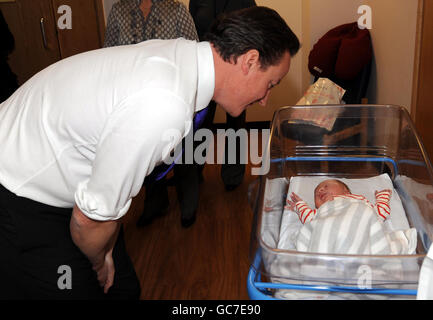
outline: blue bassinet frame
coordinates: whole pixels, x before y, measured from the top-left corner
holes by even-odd
[[[261,281],[260,267],[262,259],[259,248],[255,254],[253,261],[249,269],[247,280],[247,289],[250,299],[255,300],[279,300],[272,296],[272,289],[300,290],[307,291],[337,292],[341,293],[364,294],[398,295],[411,296],[417,296],[417,290],[411,289],[397,289],[375,288],[370,288],[362,289],[358,287],[341,286],[311,285],[264,282]],[[340,157],[326,156],[316,157],[312,156],[310,157],[291,157],[271,159],[272,163],[288,161],[344,161],[357,162],[361,161],[384,162],[390,163],[394,169],[394,174],[398,175],[398,165],[393,159],[386,157]],[[426,166],[424,162],[408,160],[399,160],[398,163],[404,163],[409,162],[416,165],[422,166]],[[421,238],[424,244],[429,246],[432,242],[425,236],[423,231]],[[405,197],[404,201],[411,201],[409,197]],[[423,227],[418,224],[418,228]]]
[[[255,255],[254,261],[248,272],[247,285],[247,289],[250,299],[255,300],[279,300],[271,296],[270,289],[277,289],[296,290],[311,291],[334,292],[360,294],[371,294],[394,295],[417,296],[417,290],[409,289],[391,289],[375,288],[361,289],[357,287],[341,286],[312,285],[292,284],[286,284],[266,282],[262,282],[260,273],[258,272],[261,262],[261,255],[259,251]]]

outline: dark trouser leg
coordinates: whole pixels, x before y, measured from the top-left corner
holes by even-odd
[[[240,163],[240,153],[245,151],[241,149],[241,145],[238,139],[236,145],[236,164],[228,164],[228,144],[226,138],[225,149],[225,162],[221,168],[221,176],[227,190],[232,190],[242,183],[245,171],[245,164]],[[245,128],[246,112],[247,111],[243,111],[237,118],[233,117],[227,114],[227,127],[232,129],[236,131],[240,129]]]
[[[176,184],[176,189],[178,196],[181,212],[181,222],[182,226],[187,227],[191,226],[195,222],[197,207],[198,209],[199,195],[199,173],[198,168],[196,164],[181,164],[179,165],[175,165],[174,169],[174,173]]]
[[[16,233],[14,225],[9,214],[3,206],[0,197],[0,300],[19,299],[24,297],[20,282],[16,280],[20,278],[21,271],[18,264],[18,250],[16,247]]]
[[[175,183],[181,210],[181,220],[182,226],[187,227],[194,223],[199,200],[199,186],[204,165],[194,164],[179,164],[174,167],[174,175]],[[208,110],[205,118],[202,124],[201,128],[212,129],[216,106],[215,102],[211,101],[208,106]],[[194,142],[194,148],[201,142]]]
[[[212,130],[214,129],[214,125],[213,121],[215,116],[216,108],[216,103],[213,101],[211,101],[208,106],[208,112],[202,125],[202,128],[206,128],[207,129]],[[199,174],[199,178],[203,177],[202,176],[202,172],[204,168],[205,165],[204,164],[202,165],[198,165]]]
[[[169,204],[168,192],[167,189],[166,180],[167,179],[163,178],[157,181],[151,182],[145,185],[145,196],[144,209],[142,214],[137,222],[137,226],[142,226],[147,225],[151,223],[155,217],[162,215],[168,208]]]
[[[116,270],[114,285],[106,296],[99,285],[96,276],[88,259],[74,244],[70,235],[69,225],[72,209],[51,207],[28,199],[15,196],[0,185],[0,299],[104,299],[111,298],[122,299],[139,298],[139,284],[130,260],[125,250],[121,231],[113,252],[113,258]]]

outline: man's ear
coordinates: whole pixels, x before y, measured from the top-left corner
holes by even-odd
[[[241,68],[244,74],[248,74],[250,71],[261,68],[260,67],[260,61],[259,59],[260,55],[257,49],[251,49],[238,58],[239,59],[241,64]]]

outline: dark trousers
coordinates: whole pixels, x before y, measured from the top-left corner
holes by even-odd
[[[140,294],[140,286],[134,269],[126,250],[123,238],[123,230],[121,229],[113,251],[113,259],[115,266],[115,274],[114,283],[107,294],[103,293],[96,276],[88,259],[73,242],[70,234],[69,227],[72,209],[52,207],[29,199],[17,196],[0,185],[0,300],[13,299],[138,299]]]
[[[226,140],[225,147],[225,163],[221,167],[221,177],[225,185],[238,185],[242,183],[244,177],[245,169],[245,164],[240,163],[240,157],[241,147],[239,141],[237,141],[236,150],[236,163],[232,164],[228,164],[228,144]],[[244,111],[237,117],[233,117],[226,113],[226,121],[227,123],[226,128],[229,129],[237,130],[245,128],[246,122],[246,111]],[[216,109],[216,103],[213,101],[211,101],[208,107],[208,112],[202,127],[212,129],[214,128],[213,120],[215,115]]]
[[[0,58],[0,103],[1,103],[10,97],[15,91],[18,87],[17,77],[16,76],[12,71],[9,66],[6,59],[2,62]]]

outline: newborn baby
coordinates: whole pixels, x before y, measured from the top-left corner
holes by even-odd
[[[300,251],[341,254],[392,254],[390,240],[386,233],[382,222],[390,216],[389,202],[392,191],[388,189],[375,192],[376,200],[375,204],[370,203],[364,196],[352,194],[347,186],[340,180],[330,179],[322,182],[314,189],[314,196],[316,209],[312,209],[295,193],[291,193],[291,200],[287,200],[288,208],[297,213],[303,225],[298,234],[295,248]]]
[[[383,222],[390,214],[389,202],[392,191],[388,189],[375,192],[376,200],[376,204],[372,205],[363,195],[353,195],[347,185],[341,181],[336,179],[329,179],[320,183],[314,190],[314,199],[316,208],[318,209],[325,203],[332,200],[336,197],[348,198],[362,200],[366,201],[369,205],[375,209],[379,219]],[[289,207],[293,212],[295,207],[300,219],[303,224],[308,221],[311,221],[317,213],[316,209],[312,210],[308,206],[299,196],[294,193],[291,196],[292,201],[288,200]]]

